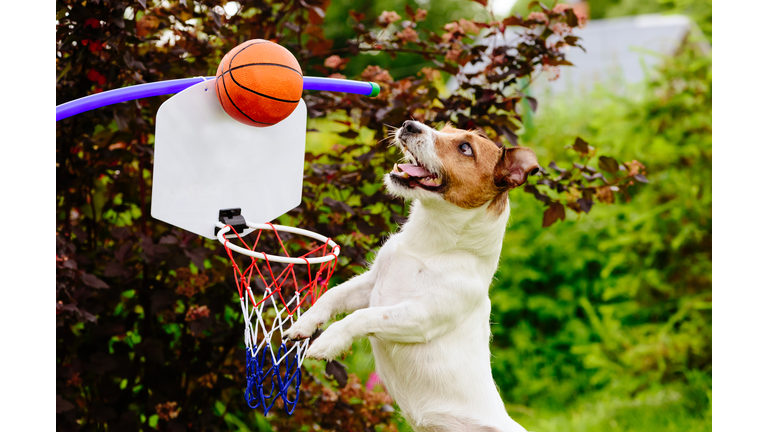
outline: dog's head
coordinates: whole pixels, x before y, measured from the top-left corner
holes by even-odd
[[[493,200],[509,190],[524,184],[529,174],[535,174],[539,168],[536,156],[532,150],[522,147],[500,148],[481,132],[456,129],[449,125],[438,131],[416,121],[407,121],[396,131],[393,141],[402,151],[409,164],[396,164],[392,172],[385,176],[385,183],[390,193],[408,199],[442,199],[462,208],[477,208]]]

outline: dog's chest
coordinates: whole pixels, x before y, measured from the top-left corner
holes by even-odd
[[[370,306],[388,306],[400,303],[406,299],[422,295],[421,288],[429,277],[430,271],[426,264],[418,258],[406,252],[397,242],[395,238],[391,238],[380,250],[376,259],[376,282],[372,291],[370,301]]]

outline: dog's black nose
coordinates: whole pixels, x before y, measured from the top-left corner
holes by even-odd
[[[408,120],[410,121],[405,121],[403,124],[403,133],[415,135],[421,134],[422,130],[421,128],[416,122]]]

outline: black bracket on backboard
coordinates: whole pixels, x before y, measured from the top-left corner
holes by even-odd
[[[241,208],[231,208],[229,209],[221,209],[219,212],[219,221],[226,225],[230,225],[238,234],[242,234],[248,227],[244,218],[241,214]],[[214,231],[214,235],[217,235],[220,229],[219,227],[215,227]]]

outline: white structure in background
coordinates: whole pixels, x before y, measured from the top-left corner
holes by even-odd
[[[608,19],[590,20],[584,28],[574,28],[574,35],[582,38],[579,42],[587,52],[575,47],[569,47],[565,58],[575,66],[562,66],[560,79],[549,81],[546,72],[538,77],[529,90],[535,96],[543,96],[571,91],[579,93],[588,92],[598,83],[613,85],[619,89],[624,86],[640,82],[645,78],[646,70],[650,70],[662,60],[664,56],[673,55],[689,35],[703,42],[702,49],[710,50],[709,46],[696,25],[691,19],[683,15],[666,15],[650,14]],[[468,64],[462,68],[462,73],[471,74],[483,69],[488,63],[482,62],[474,65]],[[519,28],[508,28],[504,36],[513,40]],[[456,79],[452,77],[447,86],[450,91],[454,91],[458,86]],[[493,41],[483,41],[493,47]]]
[[[549,82],[543,74],[531,88],[537,94],[550,92],[559,93],[566,91],[590,91],[597,83],[633,84],[643,81],[648,71],[663,60],[664,56],[673,55],[690,34],[696,41],[701,32],[691,19],[683,15],[661,15],[653,14],[589,21],[584,29],[576,28],[573,35],[580,37],[580,44],[585,48],[586,52],[578,48],[570,47],[565,58],[575,66],[562,66],[560,79]],[[709,49],[708,44],[704,49]]]

